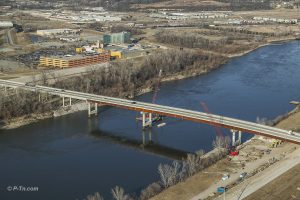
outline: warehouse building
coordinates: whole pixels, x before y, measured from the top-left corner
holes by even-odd
[[[117,44],[128,43],[132,42],[130,40],[131,34],[128,32],[121,32],[119,33],[105,34],[103,37],[103,43],[106,44],[111,44],[109,43]]]
[[[10,21],[0,21],[0,28],[12,28],[13,27],[13,23]]]
[[[40,66],[52,67],[61,68],[66,68],[77,67],[81,66],[94,64],[99,63],[109,62],[110,60],[110,53],[108,52],[103,52],[105,53],[90,55],[91,56],[84,55],[64,56],[59,56],[61,57],[56,56],[52,57],[47,57],[41,56],[40,59]]]
[[[45,30],[37,30],[37,35],[44,36],[48,36],[60,34],[75,34],[79,32],[80,32],[80,30],[68,29],[47,29]]]

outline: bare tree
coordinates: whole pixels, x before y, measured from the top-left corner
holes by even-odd
[[[117,186],[111,190],[113,197],[115,200],[128,200],[129,198],[127,194],[126,196],[124,189],[121,187]]]
[[[230,140],[231,141],[229,137],[227,136],[225,137],[221,136],[217,136],[215,140],[214,140],[212,144],[215,149],[217,149],[228,148],[230,144]]]
[[[104,200],[104,198],[99,194],[101,193],[96,192],[95,194],[89,195],[86,197],[86,200]]]
[[[177,183],[179,179],[179,176],[181,165],[178,161],[175,161],[171,164],[173,165],[164,164],[160,164],[158,168],[158,171],[161,178],[161,181],[165,188],[169,187]]]
[[[154,196],[160,192],[161,192],[162,188],[160,184],[155,182],[155,183],[150,184],[148,187],[141,191],[140,198],[142,200],[147,200]]]

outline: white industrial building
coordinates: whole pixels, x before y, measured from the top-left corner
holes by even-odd
[[[13,27],[13,23],[10,21],[0,21],[0,28],[9,28]]]
[[[44,30],[37,30],[37,35],[44,36],[48,36],[60,34],[75,34],[79,32],[79,30],[71,29],[48,29]]]

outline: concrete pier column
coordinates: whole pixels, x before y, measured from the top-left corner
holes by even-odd
[[[242,131],[238,131],[238,143],[241,144]]]
[[[65,107],[65,99],[66,98],[62,97],[63,107]]]
[[[69,101],[69,106],[73,105],[72,104],[72,98],[70,96]]]
[[[142,127],[145,128],[146,124],[146,113],[142,112]]]
[[[151,127],[152,127],[152,113],[149,113],[148,117],[149,116],[148,126]]]
[[[89,117],[93,114],[97,116],[98,114],[98,105],[96,102],[94,105],[94,110],[92,110],[91,102],[90,104],[88,101],[88,115]]]
[[[98,105],[99,104],[95,103],[95,108],[94,113],[97,117],[98,113]]]
[[[235,146],[236,142],[236,138],[235,140],[236,136],[235,138],[236,135],[236,132],[238,131],[231,129],[232,135],[232,146]]]
[[[39,98],[39,102],[41,102],[41,94],[39,92],[38,96]]]

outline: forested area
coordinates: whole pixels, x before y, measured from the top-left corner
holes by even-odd
[[[222,31],[217,31],[209,30],[205,32],[191,32],[193,31],[179,32],[161,31],[156,34],[155,37],[158,42],[169,44],[176,46],[184,47],[189,48],[197,48],[205,50],[213,51],[221,53],[229,53],[227,54],[236,53],[241,53],[254,47],[258,45],[258,42],[255,35],[251,35],[245,34]]]
[[[186,50],[169,50],[167,51],[157,52],[145,58],[139,63],[127,62],[126,61],[113,63],[107,68],[101,68],[96,70],[92,70],[88,75],[80,76],[66,80],[56,82],[55,87],[74,90],[91,93],[104,95],[121,97],[126,96],[135,96],[142,87],[152,87],[154,84],[160,70],[163,72],[163,77],[170,77],[178,74],[187,75],[198,74],[199,72],[210,71],[226,61],[225,57],[204,53],[200,51]]]
[[[22,116],[30,114],[35,114],[44,113],[52,110],[58,107],[57,102],[47,103],[43,101],[39,101],[39,95],[37,94],[32,94],[32,92],[29,92],[20,90],[20,91],[8,93],[2,92],[0,94],[0,121],[8,121],[13,118]]]

